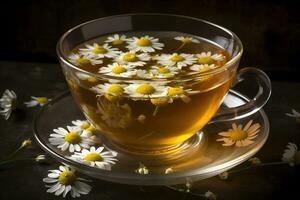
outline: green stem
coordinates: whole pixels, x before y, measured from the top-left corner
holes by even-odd
[[[185,45],[187,43],[184,42],[174,51],[177,52],[182,49]]]
[[[12,158],[14,156],[22,149],[24,148],[21,146],[20,147],[10,154],[7,158],[8,160],[8,158]]]

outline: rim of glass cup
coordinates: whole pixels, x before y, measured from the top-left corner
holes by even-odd
[[[193,17],[181,15],[172,14],[154,13],[131,13],[129,14],[114,15],[100,18],[99,18],[82,23],[70,29],[63,34],[60,38],[57,44],[56,49],[57,54],[60,60],[69,67],[73,69],[94,77],[101,79],[105,79],[128,80],[140,80],[153,81],[157,80],[159,81],[166,80],[170,81],[174,80],[183,80],[191,78],[200,78],[204,76],[211,76],[219,73],[229,68],[235,64],[239,60],[242,55],[243,51],[243,46],[241,41],[236,34],[228,29],[221,26],[205,20]],[[178,78],[176,76],[172,78],[153,78],[151,79],[145,78],[119,77],[111,75],[107,75],[103,74],[90,72],[79,67],[70,62],[63,53],[62,49],[63,47],[63,42],[66,38],[70,34],[77,29],[82,27],[88,24],[103,20],[119,17],[134,16],[141,16],[145,15],[156,15],[176,17],[183,18],[196,21],[210,25],[216,28],[220,29],[230,35],[236,40],[240,48],[237,54],[224,64],[223,66],[216,68],[207,71],[183,75]]]

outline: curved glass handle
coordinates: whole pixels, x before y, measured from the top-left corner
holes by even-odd
[[[258,85],[259,86],[258,91],[254,98],[250,99],[250,101],[243,105],[237,107],[229,108],[221,108],[217,114],[209,123],[220,121],[228,121],[230,120],[243,118],[248,116],[256,112],[265,105],[269,98],[271,94],[271,83],[269,77],[263,71],[256,68],[249,67],[247,68],[241,69],[238,73],[236,80],[237,81],[233,84],[235,85],[241,82],[246,79],[254,79],[255,81]]]

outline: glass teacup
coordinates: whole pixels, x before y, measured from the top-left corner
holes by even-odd
[[[57,51],[62,68],[73,97],[88,120],[109,140],[120,148],[132,153],[149,154],[153,155],[173,152],[205,126],[209,122],[239,118],[250,115],[260,109],[268,100],[271,90],[270,82],[266,74],[256,68],[245,68],[237,74],[237,70],[243,50],[242,43],[236,35],[227,29],[203,20],[183,16],[159,14],[128,14],[97,19],[77,26],[65,33],[58,43]],[[253,78],[259,84],[259,90],[256,96],[246,104],[236,108],[219,109],[222,102],[232,85],[246,78]],[[168,44],[153,46],[153,50],[139,48],[158,41],[152,38],[174,37],[180,40],[180,34],[186,36],[181,39],[182,44],[169,53],[168,63],[161,59],[164,53],[152,54],[156,49],[160,50]],[[100,55],[99,59],[92,58],[89,54],[82,56],[76,54],[80,49],[80,45],[85,43],[96,44],[94,54]],[[198,55],[197,49],[192,42],[204,44],[201,48],[207,51],[206,56],[213,60],[199,60],[204,56],[195,56],[187,57],[192,53]],[[128,37],[136,38],[136,44],[140,45],[138,50],[130,48],[130,40],[119,38],[123,34]],[[104,49],[103,43],[108,42],[102,38],[113,37],[116,33],[119,37],[112,40],[109,49]],[[158,76],[150,69],[174,71],[167,76]],[[146,70],[141,69],[146,62],[152,62],[156,65]],[[122,53],[115,46],[127,41],[129,47],[123,47]],[[101,73],[100,67],[112,68],[114,73]],[[221,53],[213,58],[207,49]],[[113,49],[110,55],[106,57],[103,52]],[[115,76],[124,72],[128,76]],[[75,57],[78,61],[77,65],[73,62]],[[129,52],[124,52],[124,48],[129,48]],[[135,71],[134,75],[126,72]],[[171,43],[169,49],[174,48]],[[95,42],[101,43],[99,47]],[[133,63],[139,63],[136,67]],[[118,62],[114,66],[113,62]],[[182,62],[186,59],[186,63]]]

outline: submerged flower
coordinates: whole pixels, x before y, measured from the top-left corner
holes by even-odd
[[[137,53],[133,51],[130,51],[128,52],[121,53],[118,57],[117,56],[114,60],[118,63],[122,65],[125,64],[129,66],[143,66],[147,63],[145,62],[150,60],[150,56],[146,53],[138,54]]]
[[[127,41],[128,40],[125,35],[114,34],[113,36],[109,36],[105,42],[110,43],[112,43],[114,45],[120,45]]]
[[[101,60],[95,59],[91,57],[87,57],[86,55],[82,55],[74,53],[72,53],[69,57],[69,61],[76,65],[82,66],[87,65],[89,64],[94,65],[102,64],[104,62]]]
[[[174,39],[182,42],[183,43],[187,43],[185,44],[190,43],[200,43],[200,41],[192,37],[176,36],[178,37],[175,37]]]
[[[292,143],[288,143],[288,145],[286,147],[282,156],[282,160],[283,162],[287,162],[290,166],[294,166],[295,165],[300,164],[300,151],[298,151],[298,148],[296,144]]]
[[[222,138],[217,139],[217,141],[224,141],[223,146],[230,146],[235,144],[238,147],[247,146],[254,143],[253,139],[257,137],[259,132],[260,132],[260,124],[258,123],[256,123],[252,125],[253,120],[250,120],[243,129],[243,125],[241,125],[241,124],[237,126],[234,122],[232,125],[232,128],[225,132],[221,132],[217,134],[224,137]]]
[[[139,166],[140,167],[136,169],[135,172],[139,174],[144,175],[149,174],[149,170],[148,169],[144,164],[140,163]]]
[[[286,113],[287,116],[291,117],[296,118],[297,123],[299,123],[300,125],[300,114],[297,110],[293,109],[292,108],[292,113]]]
[[[196,62],[196,58],[191,54],[187,54],[181,53],[182,54],[174,53],[172,54],[161,54],[161,55],[156,57],[155,59],[156,59],[158,63],[164,66],[175,66],[179,68],[180,69],[185,66],[194,64]]]
[[[0,115],[4,115],[4,118],[7,120],[10,116],[13,110],[15,110],[17,107],[17,96],[15,92],[11,90],[6,89],[1,98],[0,99]]]
[[[108,64],[107,67],[101,67],[98,72],[101,73],[108,75],[120,77],[133,77],[131,76],[135,75],[135,71],[131,70],[134,68],[131,66],[123,64],[121,65],[117,63],[112,63],[114,64]]]
[[[92,44],[94,45],[85,44],[86,48],[81,48],[79,49],[81,54],[86,56],[87,57],[95,59],[100,59],[105,57],[110,58],[116,57],[119,53],[120,52],[116,49],[118,48],[113,48],[107,44],[100,45],[96,43]]]
[[[106,170],[111,170],[111,166],[115,164],[117,153],[113,151],[103,151],[104,149],[104,147],[100,147],[96,149],[96,148],[92,146],[89,150],[85,149],[84,149],[80,152],[75,152],[70,158],[76,161],[90,166],[95,167]]]
[[[221,54],[213,54],[209,51],[207,52],[203,52],[200,54],[196,54],[197,62],[197,64],[212,64],[216,61],[221,61],[225,59],[225,57]]]
[[[50,99],[49,99],[46,97],[37,97],[31,96],[31,98],[32,100],[28,102],[24,102],[24,103],[27,107],[31,107],[38,106],[36,105],[42,106],[49,102],[50,101],[52,100]]]
[[[92,187],[81,181],[89,181],[82,178],[77,177],[76,173],[75,175],[75,170],[71,168],[68,166],[59,166],[59,169],[51,170],[49,170],[49,172],[48,177],[44,178],[42,182],[53,184],[51,185],[46,185],[47,188],[50,188],[46,191],[49,193],[53,193],[57,196],[61,195],[61,193],[64,198],[70,191],[72,197],[74,198],[76,197],[80,197],[80,195],[87,194],[90,192]]]
[[[99,81],[97,77],[86,74],[86,73],[77,72],[75,73],[77,77],[81,80],[87,81],[91,83],[95,83]]]
[[[129,45],[126,47],[130,50],[136,52],[140,51],[143,52],[153,52],[156,50],[161,50],[164,46],[164,44],[163,43],[159,43],[159,39],[158,38],[154,38],[147,35],[139,38],[135,37],[128,39],[128,41],[127,41]]]
[[[150,98],[161,97],[163,94],[166,88],[165,86],[159,84],[147,83],[140,84],[134,83],[135,84],[131,84],[126,87],[125,88],[125,93],[129,95],[133,98]]]
[[[71,152],[77,151],[81,151],[82,148],[88,148],[95,143],[92,139],[92,138],[84,136],[80,128],[76,126],[72,127],[71,126],[67,126],[67,130],[63,128],[59,128],[52,130],[55,132],[51,134],[49,140],[50,144],[56,146],[63,151],[67,150],[67,149]]]

